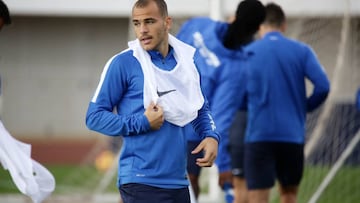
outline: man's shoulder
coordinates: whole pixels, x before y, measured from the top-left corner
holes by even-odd
[[[286,43],[286,47],[289,48],[287,49],[292,51],[290,52],[297,53],[298,55],[302,55],[305,56],[309,54],[317,55],[315,53],[315,52],[312,47],[308,44],[302,41],[295,39],[293,39],[288,37],[286,38],[285,38],[287,45]]]
[[[109,59],[112,61],[118,61],[118,60],[122,61],[126,61],[135,59],[135,57],[133,55],[133,50],[129,49],[126,49],[114,55]]]
[[[122,58],[134,58],[133,54],[133,50],[129,48],[126,49],[115,55],[116,56]]]
[[[279,38],[280,43],[284,45],[285,43],[287,47],[291,49],[291,48],[294,49],[298,48],[303,49],[311,49],[311,47],[307,44],[301,41],[287,37],[283,36],[284,37]],[[252,42],[243,48],[246,50],[246,51],[258,49],[263,49],[264,46],[269,46],[273,40],[270,38],[267,38],[263,39],[258,39]]]
[[[114,55],[110,58],[108,59],[107,64],[112,66],[116,65],[120,67],[123,66],[129,66],[129,65],[137,62],[136,58],[133,55],[133,50],[129,49],[127,49],[123,51]]]

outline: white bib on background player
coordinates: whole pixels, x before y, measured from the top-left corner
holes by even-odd
[[[31,158],[31,145],[19,141],[13,138],[5,128],[0,120],[0,162],[4,168],[8,170],[11,176],[13,181],[19,190],[24,194],[30,197],[34,203],[40,203],[46,198],[54,191],[55,187],[55,180],[53,176],[47,169],[37,162]]]

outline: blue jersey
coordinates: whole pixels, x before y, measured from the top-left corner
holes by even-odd
[[[305,136],[305,129],[306,113],[312,111],[321,105],[326,99],[330,89],[330,83],[324,70],[311,48],[304,44],[284,37],[280,32],[271,32],[266,34],[262,40],[258,40],[247,47],[250,56],[249,57],[246,69],[246,86],[248,118],[248,123],[245,142],[274,141],[296,143],[304,144]],[[313,85],[313,92],[307,97],[305,82],[306,77]]]
[[[238,107],[237,99],[238,95],[240,70],[243,65],[243,52],[241,48],[234,50],[227,49],[223,44],[222,40],[229,26],[229,23],[215,21],[205,17],[198,17],[185,22],[181,28],[177,36],[179,39],[193,46],[197,49],[197,55],[199,59],[197,63],[201,79],[201,85],[203,92],[208,99],[217,129],[221,136],[221,142],[219,146],[219,151],[216,163],[220,172],[231,170],[230,161],[230,157],[228,153],[229,135],[229,131]],[[198,136],[190,126],[187,134],[188,140],[197,140]]]
[[[155,131],[150,130],[150,125],[144,114],[145,110],[143,103],[144,76],[139,62],[133,55],[133,50],[127,50],[111,58],[106,65],[101,76],[101,79],[94,96],[89,105],[86,117],[86,123],[89,129],[111,136],[123,136],[123,144],[119,162],[118,181],[118,185],[130,183],[139,183],[162,188],[182,188],[188,185],[186,170],[186,160],[187,152],[185,132],[185,128],[177,126],[165,121],[160,129]],[[197,118],[191,123],[202,139],[211,136],[218,140],[220,135],[212,128],[213,122],[206,100],[203,106],[199,111]],[[160,53],[153,51],[149,52],[152,62],[161,69],[170,70],[177,64],[173,54],[173,49],[171,48],[167,57],[162,58]]]

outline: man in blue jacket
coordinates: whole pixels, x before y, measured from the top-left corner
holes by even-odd
[[[166,2],[162,0],[137,0],[132,9],[132,21],[137,39],[129,43],[129,48],[111,58],[105,66],[98,86],[88,108],[86,116],[86,124],[89,129],[111,136],[123,136],[123,144],[119,161],[118,180],[118,185],[123,203],[147,203],[151,202],[172,203],[190,203],[190,199],[186,169],[187,146],[184,126],[190,123],[203,141],[194,149],[193,153],[205,152],[203,156],[194,161],[201,167],[208,167],[212,165],[217,155],[219,137],[206,100],[201,91],[199,75],[194,62],[195,49],[170,35],[171,19],[168,15]]]
[[[303,171],[304,157],[305,129],[306,113],[314,110],[320,106],[326,99],[330,89],[330,83],[324,70],[310,47],[300,42],[289,39],[282,34],[285,30],[285,14],[279,5],[270,2],[266,7],[266,18],[259,31],[262,38],[248,46],[247,50],[249,55],[244,84],[246,88],[246,95],[248,115],[248,122],[245,141],[245,177],[249,192],[249,199],[251,203],[269,202],[270,189],[274,186],[276,178],[279,182],[281,203],[295,203]],[[306,77],[313,85],[313,92],[307,97],[305,82]]]
[[[257,0],[243,0],[238,5],[235,15],[235,19],[230,22],[225,22],[215,21],[207,17],[196,17],[191,19],[184,23],[177,35],[179,39],[197,48],[200,58],[198,66],[201,78],[201,86],[205,95],[209,100],[211,110],[221,138],[218,157],[216,163],[219,170],[219,183],[220,187],[226,190],[231,187],[233,178],[231,170],[232,166],[228,148],[229,148],[229,133],[231,124],[234,122],[235,115],[238,110],[238,106],[237,102],[238,92],[241,87],[239,82],[241,69],[243,68],[244,59],[243,47],[252,42],[257,31],[265,16],[265,9],[262,3]],[[195,195],[198,196],[200,191],[199,184],[200,167],[196,166],[193,160],[197,158],[196,155],[189,153],[188,160],[188,172]],[[190,152],[200,143],[199,137],[190,126],[187,136],[189,151]],[[244,202],[240,200],[245,198],[245,194],[238,195],[237,189],[240,187],[235,187],[235,203]],[[235,132],[238,139],[233,141],[237,143],[242,143],[244,131],[239,131]],[[239,169],[238,173],[234,174],[237,180],[243,180],[243,170]],[[242,168],[242,155],[237,155],[234,159],[241,166],[235,166]],[[236,181],[234,185],[245,185],[242,181]],[[240,154],[243,148],[239,148]],[[235,125],[240,121],[236,120]],[[229,200],[232,203],[231,197]]]

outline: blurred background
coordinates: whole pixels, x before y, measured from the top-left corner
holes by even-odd
[[[129,17],[134,0],[5,0],[12,15],[12,24],[4,28],[0,34],[0,70],[2,85],[2,107],[1,118],[8,131],[17,139],[32,144],[32,157],[47,167],[55,176],[57,183],[55,193],[45,202],[118,202],[119,195],[115,186],[117,162],[116,158],[118,150],[121,146],[121,138],[112,138],[89,131],[85,125],[85,117],[86,109],[99,80],[103,68],[107,60],[127,47],[127,41],[135,39]],[[360,147],[359,141],[360,115],[354,107],[356,92],[360,85],[360,0],[273,0],[282,6],[288,17],[288,29],[286,34],[292,38],[301,40],[313,47],[330,78],[332,89],[328,100],[324,106],[316,112],[308,116],[308,141],[306,150],[307,168],[301,190],[299,202],[360,202]],[[215,19],[225,20],[235,12],[239,0],[167,0],[169,12],[174,22],[172,31],[174,35],[183,22],[193,16],[210,16]],[[200,203],[218,203],[223,201],[222,193],[217,184],[217,169],[213,166],[202,173],[203,190],[200,199]],[[31,202],[28,198],[19,194],[7,171],[0,169],[0,202],[8,203]],[[277,196],[273,195],[273,201],[277,202]],[[271,1],[263,0],[265,4]]]

